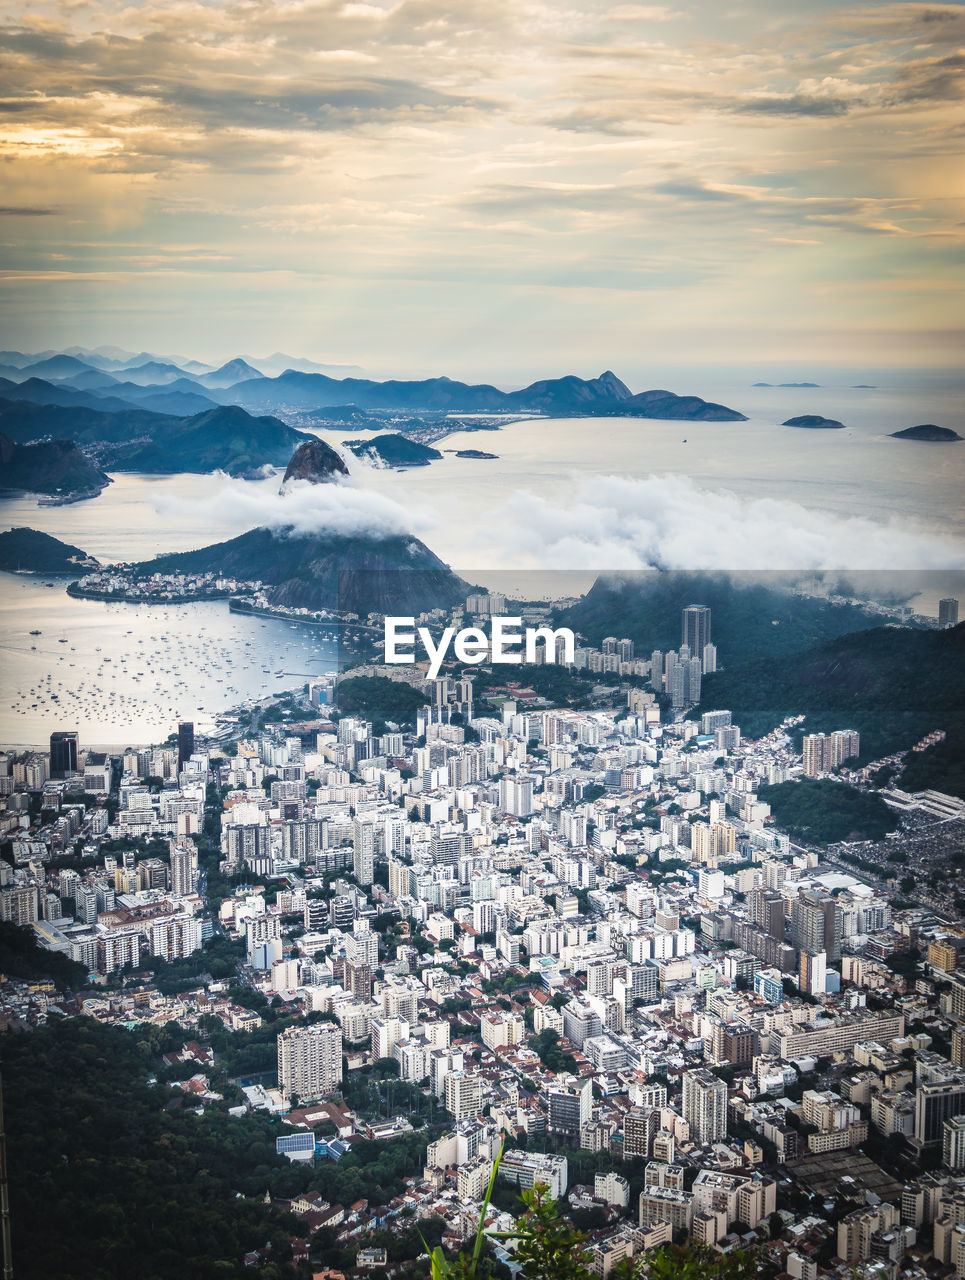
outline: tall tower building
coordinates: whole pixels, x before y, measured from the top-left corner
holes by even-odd
[[[187,896],[193,893],[195,888],[194,877],[198,859],[197,850],[193,844],[187,843],[176,844],[171,841],[170,850],[171,880],[171,889],[174,894],[180,896]]]
[[[373,884],[375,856],[375,828],[372,823],[356,821],[353,827],[353,872],[360,886],[367,886]]]
[[[178,771],[181,771],[194,752],[195,745],[194,722],[180,722],[178,726]]]
[[[947,629],[957,625],[959,616],[959,601],[954,598],[944,598],[939,601],[939,629]]]
[[[59,779],[78,771],[79,737],[77,731],[56,731],[50,735],[50,778]]]
[[[697,604],[690,604],[682,610],[682,618],[681,645],[688,647],[690,654],[702,660],[705,647],[711,643],[711,611],[709,607]]]
[[[336,1091],[342,1082],[342,1033],[340,1027],[333,1023],[323,1022],[308,1026],[295,1026],[285,1029],[279,1036],[277,1042],[278,1083],[281,1094],[289,1101],[295,1094],[300,1101],[319,1099]]]
[[[727,1120],[727,1087],[724,1081],[705,1068],[700,1068],[683,1072],[683,1117],[690,1124],[692,1138],[698,1143],[709,1143],[726,1138]]]
[[[791,922],[791,940],[798,949],[815,954],[825,951],[828,961],[832,962],[841,959],[842,910],[832,895],[811,891],[805,891],[792,903]]]

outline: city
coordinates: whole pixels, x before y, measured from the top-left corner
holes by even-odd
[[[701,682],[718,670],[710,607],[682,605],[679,649],[638,655],[628,637],[546,654],[536,668],[450,667],[430,680],[427,663],[366,663],[269,699],[236,731],[207,742],[185,721],[165,744],[113,754],[85,749],[82,727],[54,732],[48,750],[1,754],[0,921],[31,931],[36,976],[2,978],[0,1012],[5,1030],[40,1030],[81,1017],[145,1045],[170,1108],[272,1128],[276,1192],[261,1191],[268,1208],[289,1214],[290,1228],[243,1259],[250,1266],[288,1264],[296,1275],[415,1274],[427,1239],[455,1252],[471,1244],[481,1217],[490,1233],[512,1230],[523,1190],[541,1185],[585,1234],[593,1271],[605,1279],[660,1245],[688,1240],[721,1253],[750,1253],[761,1275],[882,1277],[965,1274],[965,903],[946,888],[965,863],[965,802],[949,794],[900,787],[900,758],[863,760],[859,733],[847,724],[801,737],[795,715],[759,739],[746,738],[730,709],[701,709]],[[887,831],[816,843],[783,829],[772,811],[787,784],[842,788],[887,812]],[[416,619],[430,627],[472,620],[483,629],[508,611],[506,598],[478,592],[457,609]],[[374,1191],[363,1175],[376,1150],[401,1154],[400,1170]],[[536,676],[569,656],[561,672],[584,691],[555,701]],[[937,628],[957,626],[957,600],[942,600]],[[514,1272],[513,1246],[494,1239],[494,1258]]]

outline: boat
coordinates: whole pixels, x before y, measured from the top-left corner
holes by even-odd
[[[39,630],[31,630],[29,634],[31,635],[38,636],[42,634],[43,633]]]

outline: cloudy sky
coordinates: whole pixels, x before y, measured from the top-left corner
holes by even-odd
[[[87,1],[0,3],[2,346],[23,349],[104,342],[213,359],[279,350],[378,371],[445,372],[511,382],[528,376],[681,366],[954,366],[961,356],[964,13],[962,4],[696,0],[672,5],[560,0],[390,0],[128,4]]]

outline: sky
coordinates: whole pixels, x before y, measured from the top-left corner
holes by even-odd
[[[283,352],[378,373],[439,373],[515,384],[533,377],[614,369],[627,378],[672,366],[954,368],[963,350],[962,280],[965,5],[768,0],[647,4],[559,0],[392,0],[130,4],[88,1],[0,3],[0,347],[24,350],[107,343],[210,360]]]

